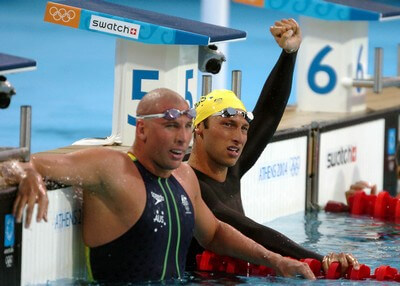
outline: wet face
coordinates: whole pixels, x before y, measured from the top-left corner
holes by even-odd
[[[202,129],[202,138],[205,151],[208,160],[220,167],[230,167],[235,165],[240,156],[247,139],[247,135],[249,124],[242,116],[236,114],[236,116],[225,118],[218,116],[208,118],[208,128],[204,128],[204,123],[200,123],[199,127]]]
[[[159,174],[173,170],[179,167],[182,161],[191,139],[192,133],[192,119],[185,115],[181,115],[176,119],[168,120],[163,118],[147,119],[143,120],[145,136],[145,150],[148,157]],[[183,111],[189,108],[185,101],[183,101],[178,104],[164,104],[157,109],[159,109],[158,113],[162,113],[169,109],[174,108]]]

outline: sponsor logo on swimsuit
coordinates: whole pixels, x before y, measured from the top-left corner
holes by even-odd
[[[103,17],[95,15],[91,15],[89,29],[103,32],[117,35],[131,38],[138,39],[140,29],[139,25],[127,22],[117,20]]]
[[[342,146],[332,151],[327,154],[327,169],[351,163],[356,162],[357,158],[357,146],[356,146],[349,145],[344,147]]]
[[[164,225],[166,224],[164,220],[164,213],[162,210],[161,212],[158,210],[156,210],[156,213],[154,218],[153,219],[154,222],[157,222]]]
[[[164,197],[161,195],[157,194],[153,192],[151,192],[152,197],[156,200],[154,204],[155,205],[164,201]]]
[[[189,202],[186,196],[182,195],[181,196],[181,200],[182,204],[185,208],[186,212],[184,213],[188,214],[192,214],[190,210],[189,203]]]
[[[158,223],[158,224],[162,229],[162,227],[167,225],[166,224],[164,217],[164,212],[162,211],[156,210],[155,213],[155,215],[153,219],[153,222]],[[154,228],[154,232],[157,232],[158,230],[158,228]]]
[[[287,159],[283,159],[282,161],[278,161],[266,164],[259,169],[259,181],[284,178],[285,177],[294,177],[299,175],[300,169],[300,156],[295,156]]]

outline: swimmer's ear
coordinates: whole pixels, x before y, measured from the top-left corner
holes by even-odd
[[[142,120],[137,120],[136,125],[136,138],[137,138],[144,141],[146,140],[146,135],[144,125],[144,121]]]
[[[199,125],[195,127],[194,132],[196,136],[202,136],[203,133],[201,129],[200,131]]]

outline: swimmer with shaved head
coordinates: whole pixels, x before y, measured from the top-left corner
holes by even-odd
[[[181,163],[192,136],[192,121],[196,114],[194,109],[190,109],[186,101],[176,92],[166,89],[156,89],[144,96],[137,108],[137,122],[134,144],[127,153],[105,148],[91,148],[67,154],[41,154],[33,155],[29,163],[4,164],[1,169],[5,181],[20,185],[14,206],[14,211],[17,221],[21,221],[23,210],[27,206],[26,227],[30,223],[35,202],[39,205],[37,221],[46,218],[48,200],[43,178],[67,185],[83,187],[84,210],[83,238],[90,251],[88,255],[90,272],[95,280],[109,282],[130,282],[182,278],[185,267],[186,254],[193,235],[203,247],[219,254],[237,257],[254,263],[271,267],[280,275],[287,277],[299,275],[309,279],[316,279],[307,264],[284,257],[268,250],[242,234],[229,225],[215,218],[202,199],[198,181],[191,167],[185,163]]]

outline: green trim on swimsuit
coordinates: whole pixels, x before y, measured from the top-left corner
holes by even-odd
[[[178,273],[178,277],[181,278],[180,270],[179,266],[179,262],[178,258],[179,250],[181,235],[181,230],[179,213],[178,211],[176,202],[171,189],[168,183],[168,181],[166,178],[166,184],[170,194],[171,195],[175,210],[177,223],[177,230],[178,232],[177,237],[177,241],[175,257],[176,267]]]
[[[164,260],[164,263],[162,275],[160,279],[160,280],[164,280],[166,272],[167,266],[168,256],[170,247],[172,232],[171,216],[169,202],[168,197],[166,193],[164,188],[161,183],[161,179],[159,176],[158,181],[158,183],[165,197],[168,214],[168,226],[169,230],[167,247]]]
[[[93,277],[91,266],[90,257],[90,248],[87,246],[85,246],[85,257],[87,270],[88,280],[89,282],[93,282],[95,281]]]
[[[135,155],[129,152],[127,152],[127,154],[131,159],[133,161],[137,161],[137,159]]]

